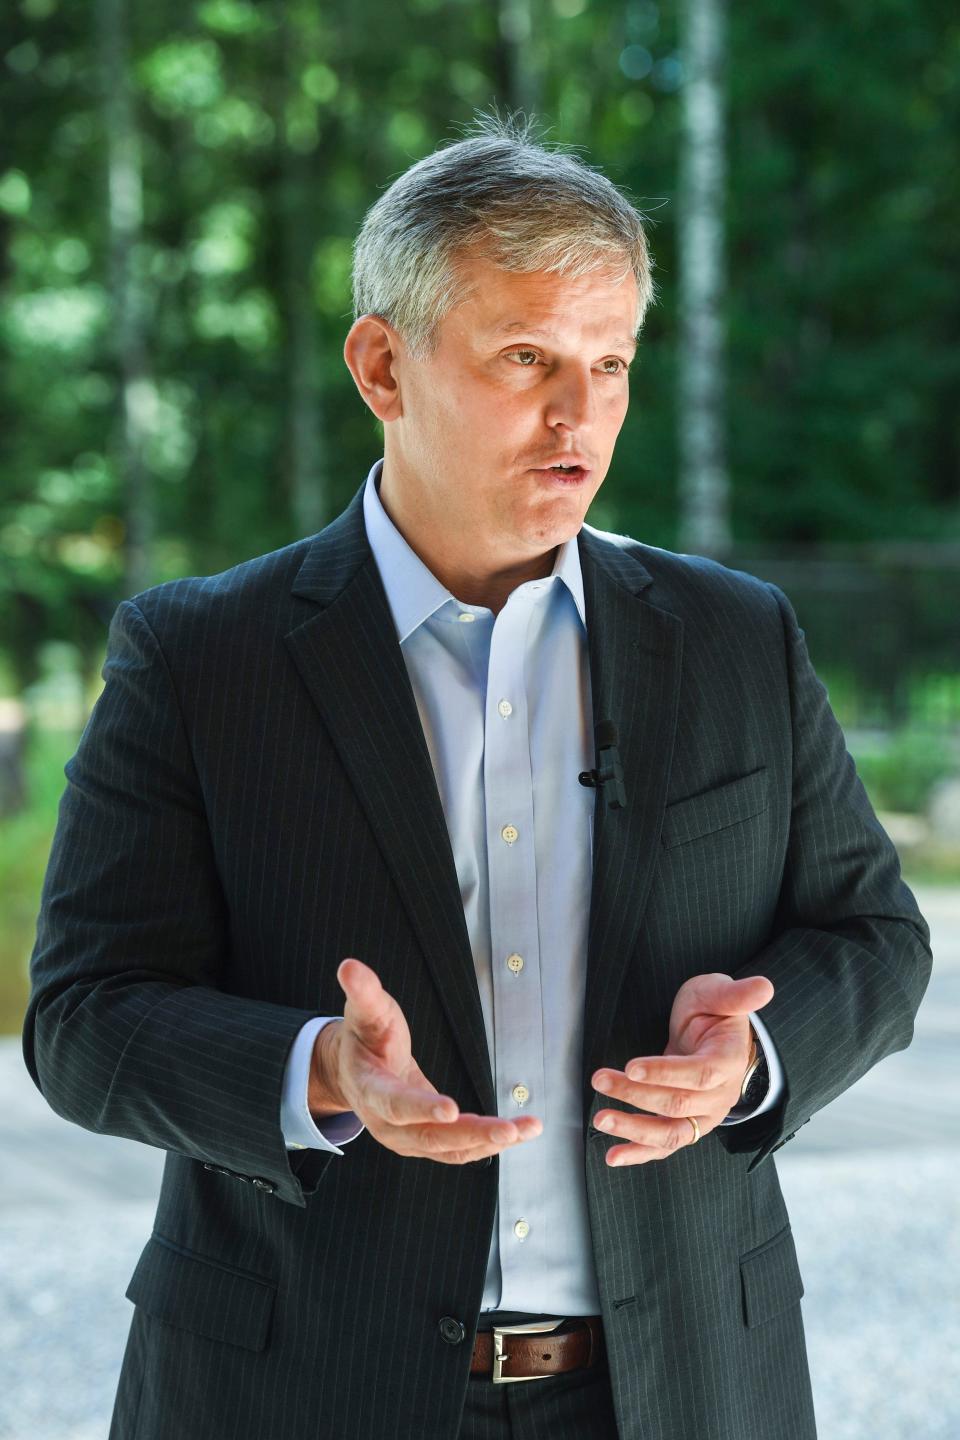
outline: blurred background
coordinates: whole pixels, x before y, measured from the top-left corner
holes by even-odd
[[[382,448],[341,356],[351,316],[350,249],[364,212],[390,180],[491,106],[537,115],[544,141],[576,146],[648,214],[659,297],[642,334],[630,410],[590,523],[669,548],[706,553],[780,584],[791,597],[863,778],[934,928],[936,969],[912,1048],[879,1066],[777,1156],[807,1280],[806,1320],[822,1433],[831,1440],[960,1435],[960,1309],[943,1291],[944,1261],[960,1259],[956,1038],[960,1032],[960,426],[960,16],[946,0],[755,1],[734,7],[721,0],[256,0],[8,0],[0,25],[0,1027],[7,1179],[0,1181],[0,1262],[8,1280],[0,1314],[0,1436],[80,1440],[104,1434],[129,1311],[121,1293],[149,1228],[160,1156],[62,1125],[24,1075],[18,1042],[40,891],[68,759],[98,693],[108,621],[120,599],[167,578],[214,572],[319,530],[348,503]]]

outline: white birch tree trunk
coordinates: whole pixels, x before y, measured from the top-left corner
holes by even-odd
[[[725,430],[724,213],[726,175],[725,134],[726,0],[685,0],[682,6],[684,83],[682,90],[682,137],[679,224],[680,339],[678,373],[678,404],[680,475],[680,546],[687,552],[723,556],[731,546],[730,491],[726,460]]]
[[[291,145],[284,119],[288,99],[296,92],[308,32],[296,6],[285,0],[276,9],[280,34],[281,64],[278,138],[280,147],[281,182],[282,298],[286,336],[286,441],[287,479],[293,523],[298,538],[315,533],[332,517],[328,512],[327,458],[320,412],[321,400],[320,355],[315,304],[311,289],[311,263],[317,236],[313,224],[316,189],[321,182],[313,155],[304,154]]]
[[[498,28],[497,80],[509,109],[522,109],[528,118],[536,111],[539,104],[539,69],[537,58],[540,41],[536,31],[537,17],[535,0],[498,0],[497,8]]]
[[[96,0],[96,15],[107,160],[107,197],[109,249],[109,288],[113,321],[113,341],[120,381],[120,409],[118,465],[124,503],[125,537],[124,547],[125,593],[136,594],[152,581],[152,550],[155,526],[152,478],[145,451],[155,417],[156,392],[149,376],[144,321],[146,302],[144,283],[137,266],[143,212],[140,138],[130,80],[127,0]]]

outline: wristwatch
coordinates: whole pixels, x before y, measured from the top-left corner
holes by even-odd
[[[736,1108],[753,1109],[761,1102],[767,1091],[769,1084],[769,1074],[765,1055],[756,1033],[751,1025],[752,1046],[749,1065],[743,1079],[740,1096]]]

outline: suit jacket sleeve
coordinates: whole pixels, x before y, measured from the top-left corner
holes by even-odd
[[[793,769],[791,824],[774,939],[734,976],[763,974],[773,982],[776,994],[763,1010],[763,1020],[774,1039],[785,1082],[780,1102],[773,1110],[736,1126],[718,1127],[717,1136],[730,1152],[755,1151],[750,1170],[783,1144],[816,1113],[884,1057],[910,1045],[914,1019],[929,980],[931,965],[929,930],[908,887],[902,882],[897,852],[870,805],[821,682],[814,671],[792,607],[781,591],[770,586],[780,608],[786,645],[792,721]]]
[[[56,1113],[92,1131],[123,1136],[194,1158],[302,1206],[305,1192],[297,1177],[303,1158],[286,1150],[280,1119],[285,1062],[296,1035],[315,1012],[230,993],[230,931],[204,806],[171,676],[154,632],[136,602],[123,601],[113,616],[103,674],[106,683],[71,760],[44,884],[31,970],[32,987],[23,1034],[25,1061],[36,1084]]]

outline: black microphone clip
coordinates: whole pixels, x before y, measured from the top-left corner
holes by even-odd
[[[600,720],[595,728],[595,733],[598,756],[598,768],[578,773],[579,783],[586,787],[611,787],[605,792],[608,809],[625,809],[627,801],[622,765],[617,748],[618,734],[616,726],[610,720]]]

